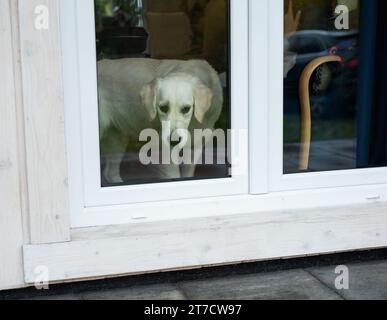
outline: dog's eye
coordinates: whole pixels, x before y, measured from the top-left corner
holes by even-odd
[[[167,114],[168,113],[170,108],[169,109],[169,105],[166,104],[164,105],[159,106],[160,111],[163,113]]]
[[[191,110],[191,106],[187,106],[183,107],[181,111],[183,115],[184,114],[188,114]]]

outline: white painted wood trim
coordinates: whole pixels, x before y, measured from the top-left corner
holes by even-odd
[[[103,277],[191,268],[279,258],[286,258],[382,247],[387,247],[387,203],[375,203],[375,204],[306,210],[290,210],[194,219],[188,221],[161,222],[157,224],[148,224],[73,230],[73,242],[41,245],[28,245],[24,247],[25,273],[25,281],[31,284],[34,280],[34,269],[38,266],[48,266],[51,282]]]
[[[0,86],[0,179],[0,290],[5,289],[23,286],[24,282],[22,254],[23,237],[21,209],[19,163],[17,119],[16,114],[15,85],[12,32],[10,0],[0,0],[0,41],[1,45],[0,56],[0,67],[2,79]]]
[[[18,1],[10,1],[12,30],[14,68],[15,86],[15,94],[16,110],[18,133],[19,174],[20,178],[20,191],[22,210],[23,227],[24,243],[30,243],[29,211],[28,194],[27,168],[26,157],[25,131],[24,124],[23,92],[22,83],[21,61],[19,24]]]
[[[65,135],[63,91],[62,84],[62,74],[61,45],[59,15],[59,0],[29,0],[27,1],[19,1],[19,15],[23,93],[27,162],[28,190],[29,194],[30,230],[31,243],[46,243],[62,241],[70,240],[70,227],[69,220],[67,170]],[[49,11],[49,30],[36,30],[35,25],[36,14],[35,7],[45,5]]]

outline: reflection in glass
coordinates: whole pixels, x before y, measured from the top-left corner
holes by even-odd
[[[295,0],[291,1],[285,0],[284,115],[284,173],[337,170],[387,166],[387,90],[387,72],[383,58],[387,53],[387,26],[384,22],[383,13],[387,12],[386,2],[375,0]],[[338,57],[340,62],[322,62],[327,58]],[[303,75],[309,79],[306,85],[301,84]],[[316,68],[309,76],[306,71],[314,66]],[[310,106],[302,99],[303,94],[307,96]],[[310,114],[310,124],[308,124],[308,110]]]
[[[101,178],[103,187],[109,186],[194,179],[229,178],[230,167],[227,156],[227,131],[230,127],[229,84],[229,0],[95,0],[96,40],[98,63],[99,114],[100,122]],[[194,130],[218,130],[216,135],[208,137],[208,132],[204,133],[205,137],[195,136]]]

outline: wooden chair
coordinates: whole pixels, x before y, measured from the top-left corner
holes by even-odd
[[[301,144],[299,166],[299,170],[305,171],[309,169],[310,153],[311,142],[312,136],[312,118],[310,98],[309,87],[311,77],[314,71],[320,66],[326,63],[333,62],[341,62],[342,60],[340,56],[331,55],[333,56],[328,56],[317,58],[310,62],[304,69],[300,79],[299,94],[300,98],[301,110]]]

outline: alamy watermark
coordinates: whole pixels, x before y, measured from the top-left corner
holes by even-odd
[[[48,290],[49,288],[49,278],[50,280],[49,273],[49,269],[47,266],[41,265],[42,266],[37,266],[34,270],[34,274],[35,278],[34,285],[37,290]]]
[[[340,265],[335,268],[335,273],[337,276],[335,279],[335,288],[338,290],[349,290],[350,287],[349,282],[349,275],[350,277],[349,269],[348,267],[344,265]]]
[[[50,20],[49,13],[49,8],[45,5],[39,5],[37,6],[36,6],[34,11],[35,15],[35,19],[34,23],[36,31],[37,30],[48,30],[50,25],[49,24]]]
[[[171,124],[167,121],[163,121],[161,132],[154,129],[144,129],[139,136],[139,140],[143,145],[139,152],[139,160],[144,165],[168,165],[172,164],[177,165],[197,165],[201,164],[210,165],[216,164],[221,165],[228,164],[232,164],[234,170],[239,167],[242,171],[245,160],[248,141],[248,131],[243,129],[238,130],[208,129],[195,129],[191,131],[187,129],[177,129],[171,132]]]
[[[350,28],[349,21],[349,15],[350,11],[347,5],[338,5],[335,9],[335,13],[337,16],[335,20],[335,28],[338,30],[349,30]]]

